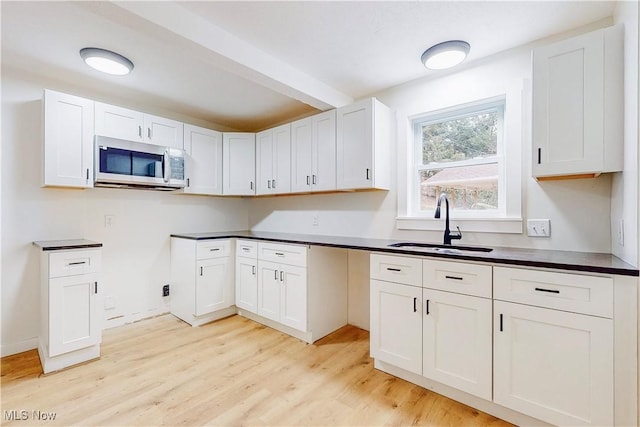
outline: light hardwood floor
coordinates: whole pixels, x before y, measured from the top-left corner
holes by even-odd
[[[121,327],[104,331],[102,357],[98,360],[49,375],[42,375],[36,350],[3,358],[1,368],[1,395],[2,425],[239,425],[326,425],[357,426],[392,425],[505,426],[510,424],[375,369],[369,355],[369,333],[349,325],[311,346],[240,316],[234,316],[195,329],[168,314]],[[6,421],[6,411],[26,409],[29,419],[25,421]],[[33,410],[56,414],[55,420],[39,421],[33,418]]]

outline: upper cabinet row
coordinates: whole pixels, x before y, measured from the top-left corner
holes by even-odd
[[[211,195],[265,195],[327,191],[366,189],[388,189],[390,180],[390,132],[391,114],[388,108],[373,98],[257,133],[220,132],[52,91],[46,90],[44,97],[44,186],[93,187],[93,136],[98,135],[184,149],[187,155],[185,168],[186,186],[183,193]]]
[[[539,179],[578,178],[597,176],[601,173],[621,171],[623,166],[623,34],[620,25],[595,31],[538,48],[533,50],[533,162],[532,166],[533,176]]]

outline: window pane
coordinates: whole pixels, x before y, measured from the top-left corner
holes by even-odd
[[[422,125],[422,160],[425,165],[434,162],[448,162],[493,156],[497,154],[498,111],[484,112],[472,115],[434,123]]]
[[[448,194],[450,203],[450,209],[467,210],[479,210],[498,209],[498,163],[489,163],[462,167],[453,167],[441,169],[435,169],[420,171],[420,211],[429,211],[435,209],[439,195],[444,192]]]

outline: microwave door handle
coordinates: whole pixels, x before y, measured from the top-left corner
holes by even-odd
[[[169,152],[167,148],[164,153],[164,166],[163,177],[165,182],[169,184],[170,178],[169,174],[170,172],[170,163]]]

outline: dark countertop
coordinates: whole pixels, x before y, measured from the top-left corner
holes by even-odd
[[[426,251],[417,249],[391,247],[388,245],[404,241],[396,240],[360,238],[354,237],[313,235],[263,232],[238,231],[220,232],[171,234],[172,237],[196,240],[205,240],[225,238],[245,238],[256,240],[309,245],[328,246],[341,248],[423,256],[443,259],[477,261],[499,264],[560,269],[565,270],[634,276],[639,276],[639,270],[613,255],[605,253],[595,253],[498,247],[493,247],[491,252],[477,252],[447,253]]]
[[[92,248],[98,248],[103,246],[103,244],[98,242],[93,241],[84,239],[73,239],[69,240],[62,240],[40,241],[34,241],[33,244],[39,247],[44,251],[67,250],[73,249]]]

